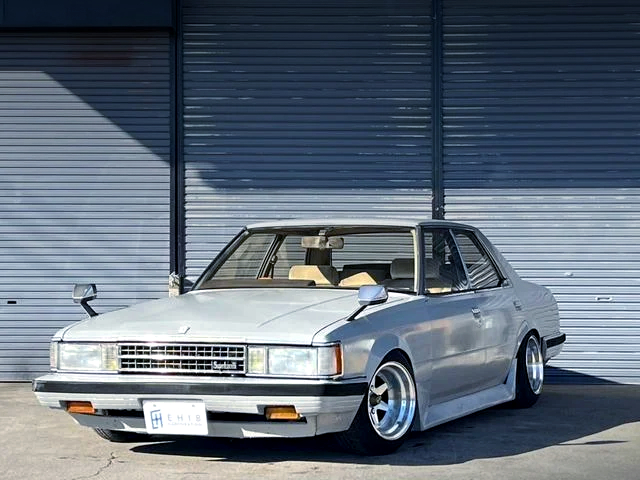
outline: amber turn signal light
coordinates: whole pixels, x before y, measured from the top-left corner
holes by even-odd
[[[66,404],[66,409],[68,413],[85,414],[91,414],[89,415],[95,414],[96,410],[92,405],[91,402],[81,401],[68,401]]]
[[[295,406],[269,406],[265,408],[265,415],[268,420],[287,420],[292,421],[298,420],[302,417],[296,411]]]

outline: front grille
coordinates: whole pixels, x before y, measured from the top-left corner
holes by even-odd
[[[245,362],[245,346],[233,345],[187,344],[120,344],[118,349],[119,371],[124,372],[149,373],[215,374],[241,374],[246,373]]]

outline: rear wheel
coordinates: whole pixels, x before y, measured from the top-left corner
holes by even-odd
[[[125,431],[109,430],[104,429],[94,428],[94,431],[101,437],[112,442],[119,443],[124,443],[141,442],[148,441],[149,437],[148,435]]]
[[[533,332],[529,332],[525,337],[518,352],[517,361],[516,386],[516,396],[512,404],[519,408],[527,408],[533,406],[537,401],[542,391],[544,379],[544,361],[539,341],[537,337]]]
[[[392,453],[400,447],[409,433],[414,422],[417,400],[415,383],[409,362],[399,353],[394,352],[385,358],[374,374],[369,384],[368,391],[348,431],[336,433],[336,440],[343,449],[356,453],[366,455],[380,455]]]

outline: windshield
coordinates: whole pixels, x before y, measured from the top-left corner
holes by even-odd
[[[385,285],[391,290],[414,292],[414,232],[409,229],[342,228],[338,229],[268,230],[249,233],[238,239],[227,252],[207,269],[194,289],[204,289],[260,286],[265,287],[358,288],[363,285]]]

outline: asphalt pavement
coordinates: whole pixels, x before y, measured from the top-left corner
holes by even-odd
[[[231,440],[202,438],[172,439],[146,443],[114,444],[101,439],[91,430],[77,425],[66,413],[40,407],[30,389],[30,384],[0,384],[0,479],[128,479],[279,479],[292,478],[331,479],[490,479],[539,480],[543,479],[594,480],[640,480],[640,386],[601,385],[597,386],[547,385],[539,402],[531,409],[494,408],[421,433],[414,433],[397,453],[381,457],[361,457],[340,452],[334,448],[329,437],[299,440]]]

